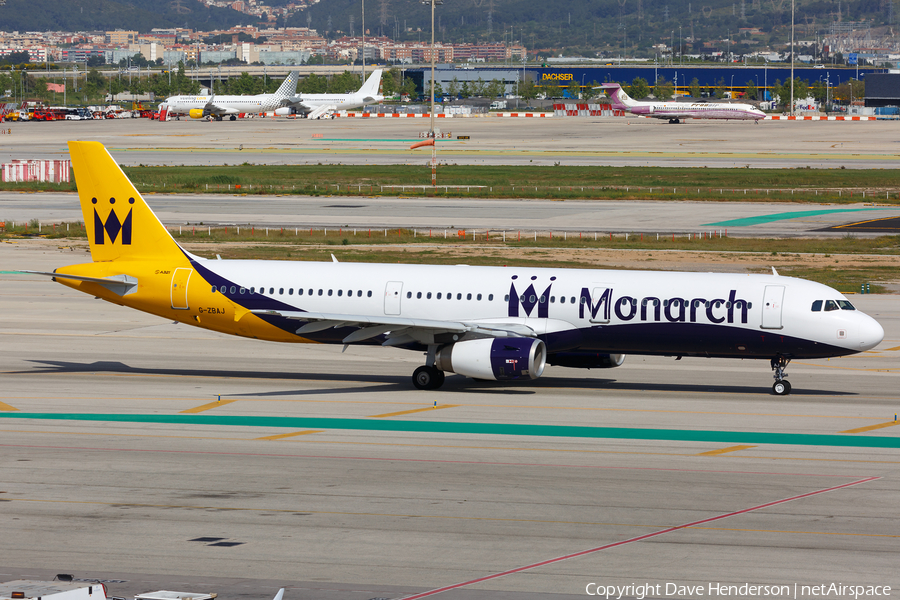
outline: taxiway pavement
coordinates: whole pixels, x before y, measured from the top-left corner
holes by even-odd
[[[438,141],[438,160],[447,164],[526,165],[582,165],[804,168],[896,168],[900,121],[842,122],[769,121],[758,124],[741,121],[694,121],[674,126],[652,118],[489,118],[439,119],[436,126],[453,137]],[[67,139],[102,141],[123,165],[330,164],[431,164],[429,149],[408,149],[430,125],[427,119],[353,118],[313,121],[303,119],[271,118],[215,122],[185,120],[160,123],[143,119],[3,124],[8,131],[0,151],[0,163],[15,159],[68,159]]]
[[[877,349],[856,356],[790,364],[791,397],[770,396],[771,375],[766,362],[630,356],[619,369],[580,371],[552,367],[533,384],[475,383],[453,375],[439,392],[416,392],[408,379],[423,357],[398,350],[274,344],[222,336],[103,303],[38,277],[0,273],[0,453],[0,495],[4,540],[0,553],[0,572],[8,579],[64,573],[124,581],[110,584],[113,595],[179,587],[220,593],[220,598],[267,599],[285,585],[285,599],[401,598],[456,585],[452,590],[420,597],[467,599],[584,597],[587,584],[722,585],[873,585],[899,587],[900,530],[895,519],[900,473],[896,425],[900,312],[896,296],[856,296],[853,302],[883,323],[887,338]],[[88,259],[67,249],[38,249],[26,242],[0,244],[3,269],[47,269]],[[582,426],[623,430],[624,437],[552,436],[547,426]],[[340,419],[348,427],[299,427],[295,419]],[[407,432],[385,430],[386,420],[410,423]],[[755,441],[765,433],[785,433],[782,443]],[[492,425],[493,432],[471,433],[470,424]],[[219,416],[245,420],[237,426],[215,421]],[[249,417],[276,418],[262,426]]]

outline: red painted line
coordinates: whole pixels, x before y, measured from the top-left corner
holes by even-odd
[[[665,529],[629,539],[535,563],[501,572],[464,582],[405,597],[404,600],[414,600],[431,596],[448,591],[464,587],[516,573],[595,553],[604,550],[635,542],[641,541],[675,531],[700,525],[782,504],[792,501],[880,479],[882,477],[871,477],[833,487],[818,490],[724,514]]]
[[[775,472],[739,471],[729,470],[687,469],[641,467],[623,467],[596,465],[583,465],[559,463],[531,463],[480,461],[461,461],[437,459],[424,459],[360,456],[286,454],[282,453],[259,453],[225,452],[154,449],[81,447],[11,444],[0,444],[0,448],[19,448],[118,452],[184,454],[224,456],[242,456],[284,458],[375,461],[474,465],[495,466],[538,467],[605,470],[616,471],[640,471],[719,474],[809,477],[832,478],[850,478],[858,475],[821,474],[813,473]]]

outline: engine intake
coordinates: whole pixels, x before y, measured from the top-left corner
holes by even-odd
[[[202,118],[206,116],[204,109],[190,109],[189,114],[190,118],[194,119],[198,119]]]
[[[478,379],[503,381],[524,378],[537,379],[542,375],[546,362],[546,347],[541,340],[529,338],[487,338],[460,342],[441,348],[436,355],[435,366],[442,371],[451,372]]]

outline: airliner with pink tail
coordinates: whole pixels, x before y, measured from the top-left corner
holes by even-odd
[[[670,102],[644,102],[635,100],[628,96],[618,83],[601,84],[598,89],[612,90],[609,94],[614,109],[627,111],[635,115],[644,116],[661,119],[668,119],[670,123],[680,123],[682,119],[692,118],[697,119],[752,120],[758,121],[766,117],[765,113],[749,104],[743,103],[700,103]]]

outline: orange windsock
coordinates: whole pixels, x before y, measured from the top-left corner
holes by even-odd
[[[411,145],[410,148],[411,150],[425,146],[434,146],[434,138],[430,138],[423,141],[417,142]]]

